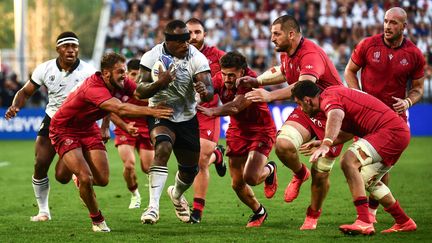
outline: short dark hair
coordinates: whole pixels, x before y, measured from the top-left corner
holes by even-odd
[[[246,70],[248,66],[247,63],[246,59],[243,55],[236,51],[230,51],[223,55],[220,60],[220,64],[221,68],[234,68]]]
[[[167,33],[173,33],[173,31],[177,28],[187,28],[186,24],[183,21],[179,20],[173,20],[169,22],[166,26],[164,32]]]
[[[205,27],[205,26],[202,21],[198,19],[193,17],[194,18],[191,18],[184,23],[188,24],[189,23],[194,24],[198,24],[202,26],[205,33],[207,31]]]
[[[68,37],[72,37],[78,39],[79,39],[75,33],[71,31],[64,31],[66,32],[62,32],[57,38],[56,41],[57,41],[64,38]]]
[[[278,17],[272,24],[272,25],[281,24],[281,27],[284,32],[288,32],[290,30],[294,30],[298,33],[302,32],[301,31],[300,26],[298,22],[293,16],[289,15],[285,15]]]
[[[108,52],[102,56],[101,63],[101,70],[111,70],[114,66],[116,64],[119,62],[125,63],[126,61],[125,57],[117,53],[113,52]]]
[[[296,83],[291,91],[292,93],[292,97],[294,97],[300,100],[303,100],[305,96],[306,97],[314,97],[318,95],[321,91],[319,87],[316,84],[316,83],[310,80],[301,80],[303,81],[299,81]]]
[[[138,59],[131,59],[127,64],[127,69],[128,71],[135,70],[139,70],[140,68],[140,60]]]

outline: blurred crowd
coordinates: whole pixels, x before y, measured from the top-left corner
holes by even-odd
[[[261,73],[271,66],[277,65],[278,61],[277,53],[273,52],[273,46],[270,40],[270,26],[274,19],[285,14],[294,15],[301,25],[303,35],[319,44],[327,53],[339,71],[341,76],[355,45],[366,36],[382,33],[384,14],[387,9],[396,6],[403,7],[408,13],[408,24],[405,35],[416,44],[425,56],[427,62],[424,100],[432,103],[432,0],[304,0],[265,0],[261,1],[253,0],[111,0],[111,15],[108,32],[106,39],[106,51],[115,51],[124,55],[128,58],[140,58],[142,54],[164,40],[163,29],[166,23],[173,19],[180,19],[185,21],[192,17],[196,17],[204,22],[207,32],[206,43],[226,51],[237,50],[246,56],[250,65],[257,73]],[[1,82],[1,90],[9,91],[3,87],[7,82]]]

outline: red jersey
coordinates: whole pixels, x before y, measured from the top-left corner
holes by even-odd
[[[120,90],[116,89],[112,91],[109,90],[103,80],[100,72],[97,72],[85,80],[75,91],[71,92],[59,109],[53,117],[50,126],[59,131],[65,131],[68,133],[85,133],[95,125],[96,121],[104,117],[110,113],[99,108],[100,104],[114,97],[121,99],[125,95],[132,97],[133,93],[136,88],[136,83],[128,79],[125,79],[124,84],[124,89]]]
[[[274,136],[276,131],[276,130],[271,114],[266,102],[254,102],[238,113],[230,116],[230,121],[228,129],[236,129],[240,131],[244,131],[261,132],[268,133],[269,136]],[[236,95],[243,95],[252,90],[251,88],[240,87],[231,89],[226,88],[223,81],[221,72],[220,72],[214,76],[213,80],[215,93],[218,93],[222,103],[224,104],[234,100]],[[248,69],[245,76],[257,77],[255,72],[249,69]]]
[[[342,86],[336,86],[325,89],[320,96],[320,107],[326,114],[333,109],[340,109],[345,112],[345,116],[343,120],[341,130],[348,132],[360,137],[363,137],[368,134],[375,132],[379,129],[387,127],[386,128],[396,129],[402,127],[403,129],[408,128],[405,122],[392,110],[376,98],[359,90],[349,88]]]
[[[356,47],[351,57],[352,61],[361,68],[361,86],[363,90],[382,101],[391,108],[395,102],[392,98],[392,96],[404,99],[406,95],[407,83],[411,80],[422,78],[424,75],[425,60],[420,50],[409,40],[405,38],[400,47],[393,49],[385,44],[383,34],[379,34],[367,38],[360,42]]]
[[[322,90],[333,85],[342,85],[342,82],[334,65],[330,60],[325,52],[317,45],[311,41],[303,37],[301,40],[299,45],[294,53],[290,56],[286,53],[281,53],[281,67],[283,74],[284,74],[288,84],[296,83],[301,75],[311,75],[317,78],[317,82],[316,83]]]

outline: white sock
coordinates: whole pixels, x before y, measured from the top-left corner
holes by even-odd
[[[173,196],[176,199],[180,199],[181,195],[183,195],[183,193],[193,184],[187,184],[183,182],[179,179],[179,172],[177,171],[175,178],[175,180]]]
[[[153,166],[150,168],[149,177],[149,207],[154,207],[159,208],[159,203],[162,192],[164,188],[165,183],[167,179],[168,173],[168,168],[165,166]]]
[[[36,199],[39,209],[39,213],[45,213],[49,215],[50,215],[49,205],[48,202],[50,187],[49,183],[49,179],[48,177],[41,179],[40,180],[36,179],[32,176],[32,183]]]
[[[140,198],[140,194],[137,188],[133,193],[132,191],[132,195]]]

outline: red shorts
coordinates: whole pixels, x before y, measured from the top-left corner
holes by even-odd
[[[50,136],[51,142],[56,151],[59,155],[60,159],[67,152],[77,148],[81,148],[85,151],[96,150],[102,150],[106,151],[105,145],[102,140],[100,129],[95,123],[91,130],[85,133],[79,132],[81,133],[71,133],[66,131],[61,131],[53,127],[50,128]]]
[[[308,130],[312,137],[315,137],[320,140],[323,140],[325,135],[325,127],[327,119],[324,112],[320,112],[311,119],[307,114],[302,111],[300,106],[297,106],[289,116],[286,121],[293,121],[298,123]],[[340,144],[331,147],[328,156],[331,157],[337,157],[341,152],[344,144]]]
[[[200,134],[200,138],[201,138],[217,143],[219,139],[220,135],[220,118],[218,117],[209,117],[204,115],[199,112],[198,111],[197,116],[199,124]]]
[[[226,156],[230,157],[234,157],[247,156],[250,151],[256,151],[261,153],[268,157],[272,149],[273,145],[275,141],[275,131],[270,130],[270,131],[245,132],[241,132],[236,129],[228,128],[226,135],[226,139],[227,147]]]
[[[408,127],[402,119],[398,120],[400,124],[394,124],[396,120],[390,125],[383,128],[379,129],[375,132],[367,135],[362,138],[365,139],[373,146],[382,159],[382,163],[388,166],[394,165],[408,145],[410,141],[410,132]]]
[[[138,149],[150,150],[154,150],[154,148],[152,144],[149,136],[148,131],[143,133],[139,133],[139,135],[135,137],[132,136],[128,133],[121,129],[116,128],[114,131],[115,137],[114,141],[116,147],[119,145],[130,145]]]

